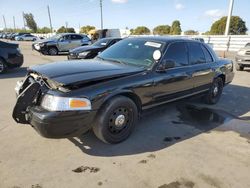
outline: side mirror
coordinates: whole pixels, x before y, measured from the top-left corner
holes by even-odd
[[[171,60],[163,60],[159,65],[157,69],[159,72],[164,72],[168,69],[176,67],[175,66],[175,61]]]

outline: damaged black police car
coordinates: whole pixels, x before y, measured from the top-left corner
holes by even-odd
[[[13,117],[16,122],[24,124],[31,124],[39,134],[48,138],[65,138],[77,136],[91,129],[92,129],[98,138],[107,143],[118,143],[124,141],[132,132],[136,124],[138,118],[142,110],[161,104],[198,94],[204,94],[206,103],[213,104],[217,103],[222,93],[223,87],[227,84],[231,82],[234,76],[232,61],[224,59],[219,59],[211,48],[207,45],[198,41],[174,38],[152,37],[143,37],[141,38],[129,38],[119,42],[98,55],[98,57],[92,60],[84,60],[69,62],[65,61],[31,67],[24,81],[18,82],[15,89],[17,94],[17,101],[13,111]]]

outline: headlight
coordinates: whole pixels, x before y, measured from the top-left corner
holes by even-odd
[[[39,46],[42,47],[46,44],[44,43],[39,43]]]
[[[239,50],[237,54],[240,55],[245,55],[246,51],[244,50]]]
[[[42,100],[41,105],[44,109],[51,111],[67,111],[86,110],[91,110],[91,103],[88,99],[84,98],[71,98],[61,97],[50,95],[45,95]]]
[[[80,56],[84,56],[84,57],[88,55],[90,52],[91,51],[85,51],[87,52],[82,52],[77,55]]]

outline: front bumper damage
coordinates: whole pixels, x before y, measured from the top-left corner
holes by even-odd
[[[49,89],[44,85],[36,81],[32,76],[28,76],[23,82],[18,82],[15,89],[17,96],[17,101],[13,111],[12,117],[17,123],[24,124],[29,124],[42,136],[48,138],[66,138],[70,137],[77,136],[86,132],[92,127],[92,123],[96,115],[96,111],[74,111],[52,112],[47,110],[41,107],[39,104],[43,95],[48,92]]]

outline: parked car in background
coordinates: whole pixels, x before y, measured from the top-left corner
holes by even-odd
[[[17,37],[27,34],[31,34],[27,32],[28,33],[24,32],[19,32],[21,33],[15,33],[15,34],[11,36],[10,40],[15,40],[15,37]]]
[[[119,41],[123,39],[120,38],[104,38],[99,40],[93,44],[91,45],[78,47],[69,51],[68,59],[91,59],[97,56],[98,54],[99,53],[103,51]]]
[[[21,67],[23,63],[23,56],[21,52],[20,53],[19,45],[17,44],[0,41],[0,74],[5,72],[8,69],[19,67]]]
[[[195,40],[200,41],[200,42],[205,43],[205,40],[202,38],[196,37],[191,39]]]
[[[42,53],[43,54],[53,55],[57,55],[60,52],[67,52],[71,49],[81,46],[90,45],[91,43],[91,41],[87,35],[76,34],[72,33],[65,33],[63,34],[58,34],[50,38],[38,41],[33,43],[32,46],[35,50]]]
[[[36,36],[29,34],[23,34],[25,35],[16,36],[15,39],[17,41],[34,41],[38,39]]]
[[[236,62],[236,70],[241,71],[245,70],[244,69],[244,67],[250,67],[250,43],[247,43],[244,48],[240,49],[237,53],[235,58]]]
[[[161,104],[200,94],[204,95],[204,101],[209,104],[214,104],[218,102],[221,96],[224,86],[231,82],[234,76],[233,67],[233,61],[225,59],[219,59],[211,48],[206,44],[197,41],[185,39],[161,37],[143,37],[139,38],[128,38],[123,40],[112,46],[104,51],[93,60],[67,61],[38,65],[30,68],[24,81],[19,81],[16,87],[17,101],[13,111],[13,117],[16,122],[24,124],[31,124],[39,134],[45,137],[52,138],[65,138],[77,136],[93,128],[95,135],[104,142],[113,144],[121,142],[128,138],[134,129],[138,118],[141,111]]]

